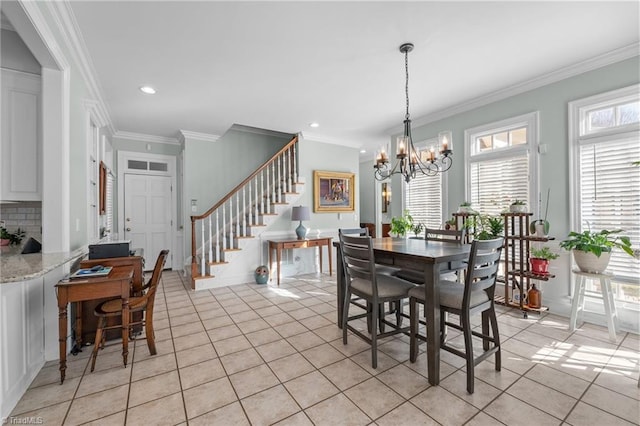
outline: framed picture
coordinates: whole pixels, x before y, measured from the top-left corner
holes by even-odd
[[[351,212],[355,210],[354,205],[355,188],[354,183],[354,173],[349,173],[322,171],[314,171],[314,212]]]

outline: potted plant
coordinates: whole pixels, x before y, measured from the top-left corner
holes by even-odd
[[[538,249],[535,248],[531,249],[530,256],[531,271],[536,274],[542,274],[540,275],[548,274],[548,268],[550,260],[558,259],[559,255],[551,251],[549,247],[545,246]]]
[[[515,201],[511,203],[509,210],[513,213],[526,213],[527,211],[527,206],[525,201],[520,200],[516,199]]]
[[[454,229],[455,231],[456,227],[456,219],[454,218],[448,219],[450,220],[445,221],[444,226],[446,230]]]
[[[467,201],[463,201],[458,208],[457,212],[460,213],[473,213],[474,211],[472,207],[471,208],[471,203]]]
[[[605,270],[609,262],[612,248],[619,248],[631,256],[634,255],[629,237],[617,235],[624,231],[620,229],[611,231],[607,230],[602,230],[595,233],[588,229],[582,232],[576,232],[572,231],[568,234],[568,238],[560,243],[560,247],[573,253],[574,259],[580,270],[584,272],[601,273]]]
[[[20,244],[25,235],[25,232],[19,228],[13,233],[8,231],[4,227],[0,227],[0,246],[15,245]]]
[[[475,238],[481,240],[485,240],[494,239],[502,236],[504,229],[504,223],[502,217],[500,216],[481,215],[473,224],[475,227]],[[469,222],[470,227],[472,222]]]
[[[415,237],[420,237],[420,235],[423,231],[425,227],[421,222],[417,222],[419,223],[413,223],[411,226],[411,231],[414,233]]]
[[[391,222],[390,233],[394,234],[399,237],[405,237],[408,231],[412,230],[413,223],[413,219],[408,210],[404,210],[403,214],[398,217],[392,217]]]

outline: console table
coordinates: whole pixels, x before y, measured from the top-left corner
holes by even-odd
[[[269,240],[269,265],[272,265],[272,254],[275,249],[276,254],[277,274],[277,284],[279,287],[280,281],[280,267],[282,250],[302,248],[319,248],[320,272],[322,272],[323,266],[323,260],[322,247],[326,245],[329,259],[329,272],[332,276],[332,262],[331,243],[332,237],[324,237],[322,238],[313,238],[302,240],[293,239],[279,240]]]

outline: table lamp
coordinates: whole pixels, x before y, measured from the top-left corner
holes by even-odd
[[[308,229],[303,226],[302,221],[305,220],[310,220],[310,212],[309,207],[303,206],[294,206],[292,209],[291,221],[299,221],[299,225],[296,229],[296,233],[299,240],[302,240],[306,238],[308,231]]]

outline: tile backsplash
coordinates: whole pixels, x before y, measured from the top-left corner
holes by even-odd
[[[0,203],[0,220],[4,221],[5,227],[8,231],[15,231],[18,227],[25,231],[26,235],[25,240],[30,236],[42,242],[42,206],[41,202],[15,202],[13,203]]]

